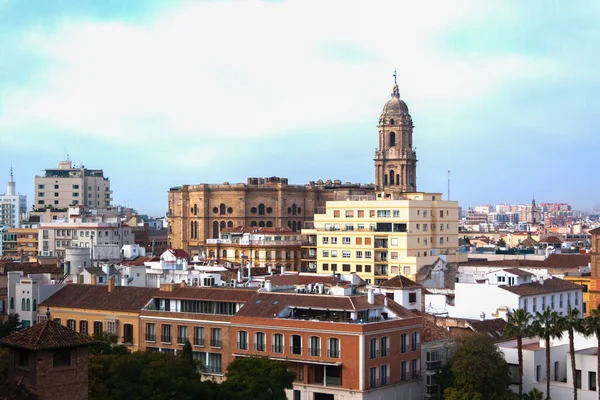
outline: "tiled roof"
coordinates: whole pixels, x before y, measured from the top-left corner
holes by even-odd
[[[441,326],[437,326],[433,320],[433,316],[427,313],[421,311],[415,310],[410,310],[414,316],[421,316],[423,319],[423,324],[421,332],[421,340],[424,342],[430,342],[454,338],[450,331]]]
[[[144,256],[138,256],[138,257],[131,259],[124,259],[118,264],[121,266],[145,266],[144,262],[160,261],[160,257]]]
[[[564,241],[560,236],[550,234],[552,235],[548,235],[540,239],[539,243],[549,243],[560,244]]]
[[[1,344],[8,347],[13,347],[31,350],[43,350],[93,345],[97,342],[90,337],[76,332],[58,323],[51,320],[47,320],[36,324],[31,327],[12,334],[0,340]]]
[[[385,281],[380,284],[381,287],[399,288],[420,287],[421,285],[402,275],[398,275]]]
[[[568,269],[577,268],[583,266],[587,266],[591,259],[590,254],[553,254],[544,260],[510,259],[489,261],[482,259],[471,259],[467,262],[459,263],[459,266],[482,266],[505,267],[547,268],[550,269]]]
[[[471,327],[472,330],[477,333],[484,333],[491,337],[493,340],[497,340],[506,339],[504,335],[504,330],[507,324],[505,320],[501,318],[496,319],[476,320],[467,320],[467,325]]]
[[[514,275],[522,277],[533,276],[533,274],[529,272],[516,268],[509,268],[502,271],[509,273],[510,273]]]
[[[209,287],[187,286],[175,286],[172,291],[157,291],[153,297],[158,298],[180,299],[189,300],[207,300],[214,301],[247,302],[256,292],[256,288],[231,288]]]
[[[85,269],[89,274],[94,275],[105,274],[101,267],[88,267],[83,269]]]
[[[134,312],[140,310],[159,292],[158,288],[115,286],[110,293],[107,285],[68,284],[43,302],[40,306],[61,307],[77,308],[82,309],[124,311]]]
[[[543,261],[547,268],[577,268],[583,266],[587,266],[591,260],[591,256],[588,254],[552,254],[547,259]]]
[[[535,282],[511,286],[501,285],[499,287],[512,293],[522,296],[540,294],[571,290],[582,290],[582,286],[576,284],[569,281],[557,278],[553,278],[549,279],[544,279],[543,283]]]
[[[176,258],[189,259],[192,257],[184,250],[182,249],[173,249],[169,248],[165,250],[173,254]]]
[[[15,271],[23,271],[25,274],[40,273],[63,274],[63,269],[55,263],[49,264],[41,264],[28,262],[24,263],[14,262],[6,262],[2,261],[0,264],[0,272],[5,273]]]
[[[526,248],[530,247],[534,247],[538,245],[538,242],[531,238],[532,237],[528,237],[518,244]]]
[[[600,227],[593,229],[588,232],[589,233],[594,235],[599,234],[600,234]]]

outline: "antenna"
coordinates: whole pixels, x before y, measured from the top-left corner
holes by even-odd
[[[447,196],[447,200],[450,200],[450,178],[451,172],[449,169],[447,172],[447,183],[448,189]]]

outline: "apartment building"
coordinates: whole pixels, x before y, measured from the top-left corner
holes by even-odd
[[[118,217],[108,217],[101,215],[84,214],[82,207],[69,207],[68,218],[41,224],[39,231],[41,244],[38,255],[64,257],[66,249],[72,247],[84,247],[89,248],[101,246],[115,246],[119,250],[125,245],[134,244],[134,238],[131,227],[121,222]]]
[[[16,190],[16,182],[14,182],[12,167],[6,193],[0,196],[0,227],[2,225],[13,228],[19,228],[21,222],[27,211],[27,202],[26,195],[19,195]]]
[[[38,253],[38,236],[39,234],[38,229],[30,228],[10,228],[2,233],[2,239],[0,243],[2,247],[0,254],[5,258],[19,259],[22,257],[35,257]]]
[[[55,283],[50,273],[37,273],[24,275],[23,271],[12,271],[7,273],[7,293],[8,305],[7,310],[9,314],[19,314],[24,329],[36,323],[39,310],[38,305],[50,296],[60,290],[64,285]],[[46,311],[42,310],[41,315]]]
[[[319,273],[355,273],[368,283],[378,284],[396,275],[401,274],[414,279],[420,268],[434,263],[440,255],[454,254],[458,246],[458,202],[442,200],[442,194],[417,192],[395,197],[387,195],[376,198],[361,196],[349,197],[344,201],[328,201],[325,210],[315,215],[314,228],[304,229],[301,233],[308,235],[308,244],[303,247],[303,267],[309,270],[314,269]]]
[[[300,267],[302,238],[301,232],[294,232],[288,228],[235,227],[222,229],[220,239],[206,239],[206,254],[208,259],[235,262],[244,262],[251,261],[254,267],[266,267],[270,266],[278,268],[283,267],[287,270],[297,271]]]
[[[56,169],[46,169],[44,175],[35,177],[35,195],[34,208],[41,211],[48,208],[53,209],[66,209],[73,205],[82,205],[93,208],[99,208],[110,207],[112,200],[112,195],[109,178],[104,176],[103,169],[88,169],[83,166],[73,166],[71,161],[60,161]]]
[[[49,308],[53,319],[77,332],[90,335],[105,332],[109,333],[117,337],[117,343],[125,346],[132,351],[143,349],[139,329],[140,312],[153,298],[161,289],[155,288],[116,286],[112,279],[105,285],[68,284],[40,304],[42,310]],[[46,318],[44,313],[38,316],[38,323]]]

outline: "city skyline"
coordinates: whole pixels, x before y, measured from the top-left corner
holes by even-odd
[[[155,216],[166,213],[168,187],[199,183],[244,182],[248,176],[282,176],[297,185],[320,179],[373,183],[373,151],[377,145],[377,120],[393,86],[392,70],[397,69],[400,93],[414,119],[414,144],[418,153],[417,190],[447,193],[447,170],[451,171],[451,194],[464,208],[481,204],[510,203],[551,202],[566,202],[579,210],[592,208],[599,194],[592,177],[600,171],[591,161],[599,142],[592,129],[598,121],[596,91],[600,81],[595,72],[600,34],[596,24],[600,9],[595,2],[580,2],[567,8],[545,3],[466,2],[438,3],[434,14],[429,4],[378,3],[367,8],[339,2],[315,5],[302,2],[130,2],[125,10],[118,1],[99,4],[84,1],[70,6],[57,2],[37,2],[37,8],[10,1],[0,1],[0,33],[8,62],[0,66],[0,182],[7,183],[12,164],[18,192],[27,194],[31,209],[35,177],[67,156],[76,164],[103,170],[111,181],[115,202]]]

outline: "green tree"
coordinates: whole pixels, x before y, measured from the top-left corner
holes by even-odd
[[[545,340],[546,373],[546,398],[550,400],[550,340],[554,338],[562,338],[562,329],[559,316],[557,312],[551,310],[548,305],[542,313],[536,312],[534,321],[532,327],[534,334]]]
[[[543,400],[544,396],[543,392],[540,391],[536,388],[534,388],[527,393],[523,395],[523,400]]]
[[[22,329],[22,323],[19,314],[15,313],[16,314],[9,314],[6,320],[2,323],[0,323],[0,339],[7,336]]]
[[[516,337],[517,341],[517,345],[519,369],[519,390],[518,394],[520,399],[523,395],[523,354],[522,350],[523,344],[522,342],[523,338],[532,336],[532,333],[530,323],[532,316],[530,313],[523,309],[517,309],[512,313],[508,313],[507,324],[504,332],[505,336]]]
[[[571,367],[574,395],[573,399],[577,400],[576,370],[576,365],[574,343],[574,332],[584,332],[583,320],[580,317],[579,310],[576,308],[572,308],[569,303],[566,315],[559,318],[560,325],[559,329],[568,331],[569,348],[571,363]]]
[[[114,335],[108,332],[103,332],[94,334],[93,337],[98,343],[92,346],[91,346],[89,350],[90,354],[118,355],[123,355],[130,353],[127,347],[123,345],[117,345],[117,336]]]
[[[284,389],[292,389],[295,377],[295,373],[289,371],[287,363],[276,361],[261,357],[236,358],[228,367],[226,376],[227,380],[220,385],[219,392],[221,398],[236,400],[245,400],[249,399],[258,400],[283,400],[287,399]]]
[[[512,398],[516,395],[510,391],[509,386],[511,381],[508,366],[501,351],[487,335],[476,335],[465,337],[458,340],[458,346],[452,361],[453,386],[444,389],[444,398],[448,400],[477,399],[495,400]]]
[[[596,336],[598,349],[600,349],[600,306],[599,308],[590,310],[590,315],[584,319],[584,328],[586,336]],[[600,388],[600,352],[598,352],[597,359],[597,388]],[[600,390],[598,390],[598,399],[600,400]]]
[[[497,246],[500,247],[506,247],[506,243],[504,239],[502,238],[501,237],[497,243]]]

